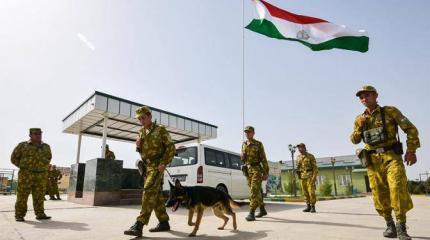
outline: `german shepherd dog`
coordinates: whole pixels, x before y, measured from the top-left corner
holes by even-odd
[[[188,235],[191,237],[195,236],[200,224],[205,208],[211,207],[215,216],[222,218],[224,222],[222,226],[218,227],[219,230],[223,230],[229,220],[229,219],[225,214],[231,215],[233,219],[233,227],[235,231],[237,228],[236,215],[231,208],[238,208],[245,203],[236,202],[226,193],[213,187],[199,186],[186,187],[181,185],[179,180],[177,179],[174,185],[169,181],[170,189],[170,193],[169,198],[166,203],[166,207],[171,207],[172,211],[176,211],[181,204],[184,204],[189,209],[188,216],[188,226],[194,226],[193,231]],[[196,223],[191,222],[195,211],[197,214]]]

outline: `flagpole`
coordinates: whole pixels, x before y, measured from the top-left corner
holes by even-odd
[[[242,0],[242,125],[243,129],[241,130],[244,130],[245,126],[245,25],[245,5],[244,1],[246,0]],[[243,135],[243,139],[244,141],[245,137],[244,131],[242,131]]]

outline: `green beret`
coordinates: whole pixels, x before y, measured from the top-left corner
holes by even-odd
[[[136,114],[135,118],[138,118],[145,114],[151,113],[151,111],[149,107],[147,106],[141,106],[143,107],[139,107],[137,110],[136,108]]]
[[[374,87],[369,85],[366,85],[362,87],[357,91],[356,95],[357,97],[360,96],[361,93],[366,92],[373,92],[377,93],[376,87],[375,89]]]

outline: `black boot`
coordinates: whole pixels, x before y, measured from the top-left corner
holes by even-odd
[[[248,221],[255,221],[255,210],[250,210],[249,214],[245,219]]]
[[[136,221],[134,225],[129,228],[128,230],[124,231],[125,236],[126,235],[129,235],[138,237],[142,237],[142,235],[143,223],[139,221]]]
[[[39,220],[46,220],[51,219],[51,216],[47,216],[47,215],[43,213],[43,214],[36,216],[36,219]]]
[[[50,199],[48,200],[56,200],[55,197],[50,195]]]
[[[310,213],[311,211],[311,213],[315,213],[316,212],[315,205],[311,205]]]
[[[154,228],[149,229],[149,232],[159,232],[170,231],[170,226],[168,221],[164,221],[162,222],[161,222]]]
[[[61,199],[59,194],[56,195],[57,200],[63,200]]]
[[[386,229],[383,233],[383,236],[387,238],[396,238],[397,236],[396,227],[394,222],[393,219],[388,219],[390,220],[386,220],[386,224],[387,228]]]
[[[397,234],[398,239],[403,240],[409,240],[413,239],[407,234],[407,231],[406,222],[402,223],[397,222],[396,226]]]
[[[264,206],[263,206],[261,207],[260,208],[260,212],[256,215],[255,216],[256,218],[260,218],[267,215],[267,211],[266,211]]]
[[[24,217],[16,216],[15,215],[15,220],[18,222],[24,222],[25,221]]]
[[[302,211],[305,212],[310,212],[311,210],[311,205],[309,204],[307,204],[307,207]]]

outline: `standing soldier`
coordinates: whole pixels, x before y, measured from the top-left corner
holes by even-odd
[[[316,213],[315,207],[316,199],[315,190],[316,188],[315,183],[318,172],[318,168],[316,162],[315,157],[307,151],[306,147],[304,143],[301,143],[297,145],[300,154],[297,158],[297,173],[298,177],[301,181],[301,184],[303,192],[304,199],[307,205],[303,212],[309,212]]]
[[[61,173],[56,167],[56,165],[53,165],[53,174],[51,182],[53,190],[53,195],[57,196],[55,197],[57,198],[53,200],[61,200],[59,192],[58,183],[58,181],[62,178],[62,174]]]
[[[414,125],[396,108],[391,106],[382,107],[378,105],[377,100],[378,94],[375,88],[371,86],[364,86],[355,94],[366,108],[363,114],[358,115],[355,120],[353,132],[351,136],[351,140],[354,144],[358,144],[363,140],[365,144],[365,149],[358,154],[363,163],[367,167],[369,179],[376,211],[386,220],[387,228],[383,234],[384,237],[393,238],[397,237],[402,240],[411,239],[407,233],[406,226],[406,213],[414,207],[408,191],[406,171],[402,159],[403,150],[398,133],[398,125],[407,135],[407,147],[404,159],[405,163],[410,166],[416,163],[416,149],[420,147],[420,142],[418,136],[418,131]],[[392,211],[393,209],[396,217],[397,223],[395,224],[392,217]]]
[[[169,218],[164,203],[165,202],[161,190],[165,167],[172,161],[175,154],[175,146],[171,139],[171,138],[165,127],[152,122],[151,110],[146,106],[136,109],[136,117],[143,126],[139,132],[139,137],[136,141],[137,150],[140,154],[142,160],[146,166],[146,177],[144,185],[144,190],[143,194],[141,211],[134,225],[124,232],[123,234],[141,237],[143,226],[148,224],[153,209],[159,222],[159,223],[156,227],[148,230],[151,232],[170,231]]]
[[[242,145],[241,155],[241,159],[244,163],[243,170],[247,178],[249,189],[250,187],[250,210],[249,214],[246,218],[247,221],[255,221],[255,217],[262,217],[267,215],[263,199],[261,186],[262,180],[266,180],[269,172],[269,168],[264,149],[263,144],[255,139],[254,138],[255,132],[253,126],[247,126],[244,130],[247,140]],[[255,213],[256,207],[260,207],[260,211],[256,216]]]
[[[18,144],[13,151],[11,158],[12,163],[19,168],[18,184],[17,189],[17,198],[15,206],[15,217],[16,221],[23,221],[27,211],[27,203],[30,192],[32,194],[34,211],[37,219],[39,220],[50,219],[51,217],[46,215],[44,211],[44,197],[46,190],[46,186],[48,171],[48,167],[52,157],[50,148],[48,144],[42,142],[42,132],[40,128],[31,128],[29,131],[30,140]]]
[[[110,146],[106,144],[105,149],[105,159],[110,160],[114,160],[116,159],[115,155],[113,151],[110,151],[109,147]]]
[[[54,181],[55,176],[54,176],[55,174],[53,165],[50,164],[48,170],[48,174],[47,185],[47,190],[50,197],[50,200],[56,200],[55,195],[55,189],[54,185],[55,185]]]

